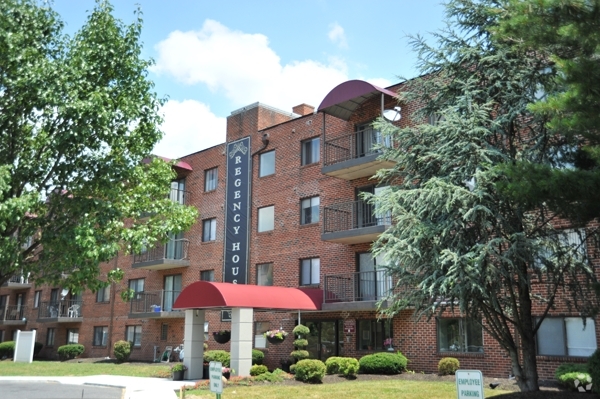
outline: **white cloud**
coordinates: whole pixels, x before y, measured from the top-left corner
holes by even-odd
[[[366,79],[364,80],[372,84],[381,88],[385,88],[390,86],[395,83],[393,83],[390,81],[386,79],[382,78],[377,78],[373,79]]]
[[[168,100],[161,110],[163,114],[164,121],[161,127],[165,134],[163,138],[155,147],[153,153],[160,156],[174,159],[225,142],[226,124],[225,118],[220,118],[213,114],[208,106],[195,100],[186,100],[182,101]]]
[[[204,84],[213,92],[222,93],[231,101],[233,109],[253,103],[257,101],[291,112],[291,107],[303,103],[307,103],[316,107],[328,92],[338,84],[348,79],[346,63],[338,59],[331,60],[326,64],[311,60],[297,61],[282,65],[280,58],[269,46],[268,38],[261,34],[250,34],[239,31],[232,30],[216,21],[206,19],[200,31],[174,31],[163,41],[157,44],[156,49],[158,53],[157,61],[153,71],[160,74],[167,74],[188,85]]]
[[[341,48],[348,48],[347,40],[344,29],[336,22],[330,25],[330,29],[328,33],[328,36],[331,42],[332,42]]]

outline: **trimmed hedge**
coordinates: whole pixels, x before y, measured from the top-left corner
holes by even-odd
[[[316,359],[304,359],[295,364],[295,379],[300,381],[307,382],[321,382],[325,374],[326,370],[325,364],[321,361]]]
[[[113,348],[114,354],[117,361],[119,363],[127,362],[129,359],[131,354],[132,342],[123,340],[119,340],[114,343]]]
[[[555,377],[560,383],[566,387],[571,390],[577,390],[575,384],[576,379],[579,383],[579,384],[584,386],[588,384],[592,381],[587,364],[574,364],[566,363],[560,365],[555,372]]]
[[[252,349],[252,365],[262,365],[265,357],[264,352],[261,351],[256,349]]]
[[[358,372],[360,367],[359,362],[357,359],[349,357],[330,357],[325,361],[326,371],[327,374],[339,374],[343,375],[347,378],[355,376]]]
[[[4,357],[11,358],[14,356],[15,345],[15,341],[7,341],[0,343],[0,358]]]
[[[597,349],[590,357],[587,364],[589,372],[593,382],[592,389],[595,392],[600,394],[600,349]]]
[[[266,366],[262,365],[252,365],[250,369],[250,376],[257,376],[263,374],[268,373],[268,369]]]
[[[224,350],[211,350],[204,352],[204,362],[210,362],[212,361],[221,362],[223,367],[230,367],[230,353]]]
[[[332,356],[334,357],[330,357],[325,361],[326,371],[327,374],[338,374],[339,372],[339,366],[341,359],[344,359],[342,357],[338,357]]]
[[[398,374],[406,369],[407,362],[407,358],[400,353],[401,352],[393,353],[382,352],[367,355],[362,357],[359,361],[360,368],[359,371],[363,374]]]
[[[84,345],[78,344],[69,344],[67,345],[60,346],[57,350],[58,355],[61,360],[66,360],[73,359],[83,353],[85,349]]]
[[[438,366],[438,370],[439,374],[444,375],[454,375],[456,371],[460,368],[460,363],[458,359],[451,357],[445,357],[439,360]]]

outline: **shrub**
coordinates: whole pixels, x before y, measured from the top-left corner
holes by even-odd
[[[283,374],[278,373],[272,372],[274,373],[267,372],[260,374],[253,378],[255,380],[253,381],[262,382],[282,382],[285,378],[284,379],[285,372],[283,372]]]
[[[593,382],[592,389],[595,393],[600,393],[600,349],[597,349],[590,357],[587,364],[589,372]]]
[[[454,375],[456,371],[460,368],[460,363],[458,359],[451,357],[445,357],[439,360],[438,366],[438,370],[439,374],[444,375]]]
[[[298,336],[302,336],[306,335],[310,333],[310,329],[307,327],[301,324],[299,324],[292,330],[294,334]]]
[[[230,353],[226,351],[222,350],[211,350],[204,352],[204,361],[207,362],[215,361],[217,362],[221,362],[223,367],[230,367]]]
[[[352,378],[356,376],[360,367],[359,363],[357,359],[348,357],[345,357],[340,359],[339,366],[339,373],[343,375],[347,378]]]
[[[253,365],[250,369],[250,375],[252,376],[256,376],[267,373],[268,372],[268,368],[266,366],[262,365]]]
[[[576,390],[577,388],[575,385],[575,380],[579,381],[580,385],[586,385],[592,382],[592,378],[589,373],[587,364],[572,364],[566,363],[560,365],[555,372],[555,378],[563,385],[569,389]]]
[[[306,359],[310,356],[309,352],[305,350],[295,350],[291,352],[290,355],[292,357],[297,361],[301,360]]]
[[[1,343],[0,344],[0,358],[6,357],[11,359],[14,355],[15,343],[14,341],[6,341]]]
[[[295,379],[300,381],[307,382],[321,382],[325,374],[326,370],[325,364],[321,361],[316,359],[305,359],[298,362],[295,366]]]
[[[33,352],[34,357],[37,357],[43,348],[43,343],[39,342],[35,342],[34,345],[34,354]]]
[[[407,359],[399,351],[398,354],[381,352],[382,353],[375,353],[364,356],[359,360],[360,372],[364,374],[398,374],[405,370],[407,363]]]
[[[252,365],[263,365],[264,355],[265,357],[264,352],[261,351],[256,349],[252,349]]]
[[[289,368],[290,374],[295,374],[296,370],[296,364],[291,364]]]
[[[123,340],[119,340],[114,343],[113,348],[114,354],[117,362],[121,363],[126,362],[129,360],[131,352],[132,344],[131,342]]]
[[[343,357],[337,357],[333,356],[335,357],[330,357],[325,361],[326,369],[326,373],[329,374],[338,374],[339,372],[339,367],[340,361]]]
[[[293,343],[294,347],[300,349],[302,349],[308,346],[308,341],[305,339],[296,339]]]
[[[79,344],[68,344],[66,345],[60,346],[57,350],[58,355],[61,360],[66,360],[73,359],[83,353],[85,349],[83,345]]]

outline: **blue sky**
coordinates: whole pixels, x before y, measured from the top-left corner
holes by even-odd
[[[117,17],[128,23],[133,21],[136,4],[141,7],[144,21],[142,35],[145,57],[154,59],[156,63],[148,76],[156,83],[157,94],[169,98],[162,111],[165,120],[162,126],[165,136],[155,148],[155,154],[175,158],[225,142],[225,118],[234,110],[258,101],[289,112],[293,106],[304,103],[317,107],[326,94],[338,84],[350,79],[363,79],[384,88],[399,81],[398,76],[410,78],[418,74],[415,68],[416,57],[410,48],[407,35],[426,35],[443,27],[444,7],[439,0],[409,1],[405,0],[244,0],[207,1],[203,0],[112,0]],[[82,26],[94,4],[94,0],[53,0],[53,6],[66,24],[65,32],[72,34]]]

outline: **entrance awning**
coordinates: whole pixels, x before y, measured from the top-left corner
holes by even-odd
[[[328,93],[318,108],[318,112],[323,112],[347,121],[353,113],[362,103],[376,95],[384,94],[393,97],[397,96],[393,91],[376,86],[361,80],[350,80],[337,86]]]
[[[323,291],[319,289],[266,286],[198,281],[186,287],[180,294],[172,307],[177,310],[194,309],[225,308],[243,308],[289,310],[320,310],[323,300]]]

